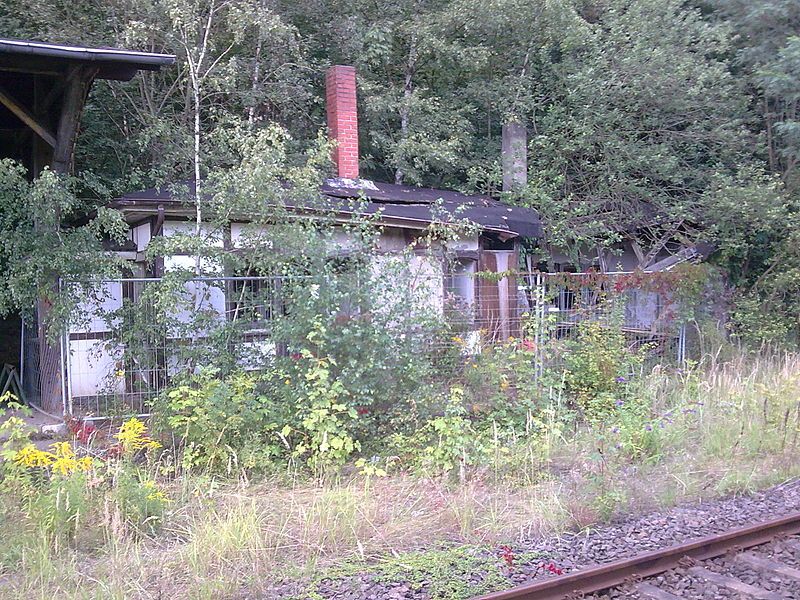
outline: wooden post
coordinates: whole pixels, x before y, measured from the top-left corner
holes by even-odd
[[[39,355],[39,381],[41,393],[41,405],[44,410],[53,414],[66,413],[68,404],[63,391],[64,372],[63,353],[68,352],[70,348],[62,348],[63,338],[59,332],[51,331],[51,324],[49,318],[52,306],[52,298],[40,298],[37,304]],[[54,172],[66,175],[72,170],[75,144],[81,116],[88,93],[97,70],[82,68],[65,76],[66,84],[58,82],[64,89],[52,158],[51,167]],[[54,272],[50,277],[52,281],[49,286],[54,299],[58,293],[58,274]],[[60,227],[60,214],[56,214],[55,228]]]
[[[55,172],[66,174],[71,171],[76,139],[81,117],[88,93],[97,71],[93,69],[82,68],[69,79],[65,88],[56,137],[56,144],[54,148],[52,167]]]

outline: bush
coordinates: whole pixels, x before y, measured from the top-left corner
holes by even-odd
[[[760,299],[754,295],[742,295],[735,299],[729,325],[732,335],[746,346],[757,348],[764,344],[780,347],[786,345],[790,340],[790,335],[796,325],[791,318],[773,307],[768,309]]]
[[[486,420],[498,421],[505,425],[523,425],[529,412],[537,413],[544,409],[543,387],[536,371],[536,362],[535,347],[531,341],[526,339],[518,340],[510,338],[506,343],[485,347],[481,353],[471,357],[464,366],[463,377],[467,405],[474,414]]]
[[[588,421],[597,421],[614,412],[617,404],[627,393],[626,383],[643,361],[643,351],[631,352],[620,327],[607,326],[595,321],[584,321],[579,324],[577,338],[567,344],[564,359],[564,382],[568,391]]]
[[[292,357],[288,364],[278,363],[270,370],[257,374],[238,371],[221,379],[214,370],[204,370],[160,397],[156,410],[167,427],[180,438],[183,467],[231,473],[239,469],[263,471],[292,459],[302,458],[313,471],[321,473],[331,467],[340,466],[360,445],[352,434],[358,415],[341,380],[334,375],[335,360],[331,358],[318,358],[306,350]]]
[[[413,440],[418,448],[416,466],[419,471],[428,475],[444,475],[457,472],[461,481],[465,480],[467,467],[475,464],[486,454],[487,449],[482,437],[467,417],[467,412],[464,406],[464,390],[459,387],[452,387],[444,414],[429,420],[414,436]]]
[[[279,432],[289,411],[261,391],[257,375],[240,372],[221,378],[216,370],[206,369],[190,377],[157,399],[155,409],[158,426],[169,430],[179,437],[183,466],[188,469],[201,469],[231,472],[240,468],[249,469],[268,465],[271,458],[281,453]]]

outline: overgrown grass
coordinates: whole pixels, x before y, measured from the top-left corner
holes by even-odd
[[[470,469],[464,482],[423,478],[403,473],[366,479],[354,472],[322,485],[287,476],[254,483],[186,476],[170,484],[171,503],[161,531],[149,537],[131,536],[116,528],[111,518],[81,524],[87,531],[57,549],[35,524],[18,518],[13,505],[5,506],[0,522],[2,540],[0,596],[11,598],[241,598],[270,592],[274,597],[313,597],[324,577],[345,577],[368,570],[377,579],[403,582],[413,588],[425,584],[433,598],[464,598],[503,584],[496,545],[588,526],[623,512],[663,508],[700,498],[753,491],[800,475],[798,428],[800,421],[800,355],[738,355],[724,362],[710,355],[701,364],[678,372],[658,368],[631,382],[631,397],[645,398],[650,410],[629,422],[616,420],[566,427],[533,452],[523,435],[505,451]],[[462,574],[480,570],[488,574],[476,584]]]

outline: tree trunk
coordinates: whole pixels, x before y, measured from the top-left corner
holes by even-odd
[[[64,392],[64,377],[68,376],[64,371],[64,352],[68,352],[70,348],[62,348],[61,332],[53,330],[50,321],[52,302],[59,292],[58,285],[58,274],[54,272],[47,275],[49,293],[37,301],[37,339],[39,348],[38,367],[40,398],[41,407],[46,411],[55,414],[66,414],[68,402]],[[51,167],[55,172],[66,175],[72,170],[75,142],[84,105],[96,71],[84,69],[74,74],[66,86],[63,97]],[[60,216],[58,207],[54,207],[56,211],[53,228],[60,228]],[[43,224],[36,224],[36,228],[42,228]]]
[[[202,205],[201,194],[202,190],[201,177],[201,141],[200,90],[199,83],[196,76],[193,79],[194,111],[194,128],[193,132],[194,142],[194,153],[193,157],[194,177],[194,197],[196,210],[195,230],[195,234],[199,239],[202,229]],[[196,254],[195,270],[198,277],[201,273],[201,258],[199,253]]]
[[[404,82],[403,99],[400,109],[400,138],[401,142],[407,140],[410,121],[410,105],[413,92],[413,79],[415,72],[415,67],[417,60],[416,36],[414,33],[411,39],[408,60],[406,65]],[[405,174],[401,167],[398,166],[395,172],[395,184],[401,185],[404,181]]]

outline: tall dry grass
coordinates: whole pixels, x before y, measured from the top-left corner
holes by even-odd
[[[738,354],[726,361],[712,354],[692,368],[676,372],[658,368],[640,378],[638,393],[650,399],[655,417],[664,417],[655,456],[647,460],[597,460],[598,431],[582,427],[547,442],[546,452],[532,453],[521,447],[514,465],[518,476],[510,476],[506,464],[500,478],[489,463],[462,484],[398,474],[366,483],[358,476],[321,486],[302,481],[214,482],[202,477],[176,482],[172,491],[174,502],[165,527],[156,538],[137,540],[108,536],[109,542],[100,549],[68,548],[56,554],[33,532],[23,535],[14,528],[13,518],[0,521],[0,534],[18,549],[0,584],[0,598],[238,598],[260,593],[302,597],[302,584],[322,574],[373,568],[392,560],[403,561],[408,552],[433,549],[446,544],[488,546],[546,535],[592,524],[614,511],[649,510],[703,497],[754,490],[799,475],[800,354],[763,353],[758,355]]]

